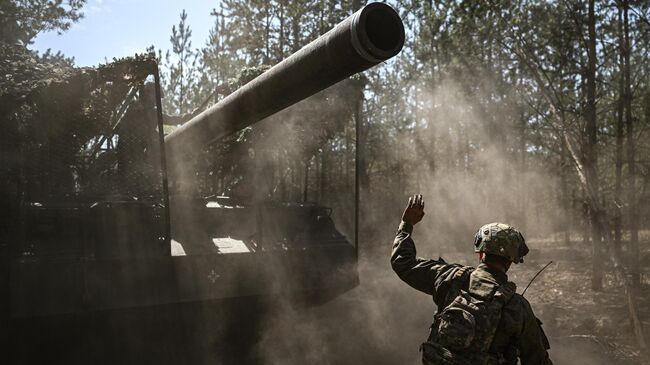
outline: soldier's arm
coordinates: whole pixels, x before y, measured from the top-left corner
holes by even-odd
[[[453,276],[453,273],[461,266],[448,264],[440,258],[438,260],[418,258],[416,255],[416,248],[411,236],[413,230],[413,226],[407,222],[402,222],[399,227],[393,246],[391,258],[391,265],[395,273],[405,282],[412,287],[427,294],[436,296],[436,288],[440,288],[442,283]]]
[[[402,220],[393,244],[391,259],[392,268],[401,279],[414,288],[423,292],[434,296],[434,300],[438,303],[440,297],[444,297],[444,290],[440,290],[444,283],[450,281],[446,279],[449,279],[460,265],[449,265],[441,259],[437,260],[428,260],[417,257],[415,245],[411,237],[413,226],[419,222],[424,215],[424,201],[422,195],[415,195],[410,198],[402,216]]]
[[[520,359],[522,365],[552,365],[552,362],[549,357],[548,350],[550,347],[546,336],[541,326],[541,322],[536,318],[529,303],[524,298],[524,317],[525,315],[521,336],[519,341]]]

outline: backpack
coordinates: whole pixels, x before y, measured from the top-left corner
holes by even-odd
[[[468,270],[462,267],[457,274],[448,295],[454,298],[449,304],[435,315],[429,338],[421,347],[424,365],[482,365],[503,363],[503,358],[489,351],[501,317],[502,309],[512,297],[516,290],[516,284],[509,282],[496,288],[486,298],[480,298],[469,291],[458,287],[463,280],[459,280]]]

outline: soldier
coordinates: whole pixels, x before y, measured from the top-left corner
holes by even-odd
[[[521,234],[513,227],[500,223],[485,224],[476,234],[474,244],[480,263],[476,268],[446,263],[441,257],[437,260],[417,258],[415,244],[411,237],[413,226],[424,217],[424,202],[421,194],[410,198],[394,241],[391,259],[392,268],[401,279],[412,287],[432,296],[438,308],[427,341],[422,344],[423,364],[446,364],[463,365],[486,364],[517,364],[517,358],[524,365],[552,364],[547,351],[549,347],[548,341],[541,327],[541,322],[536,318],[528,301],[516,292],[514,283],[509,282],[506,273],[512,263],[520,263],[529,251]]]

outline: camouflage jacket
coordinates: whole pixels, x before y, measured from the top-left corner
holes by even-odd
[[[412,287],[433,297],[435,303],[440,310],[449,304],[455,298],[446,298],[452,280],[464,280],[463,287],[467,288],[471,287],[473,292],[491,292],[495,286],[501,285],[507,282],[507,275],[500,271],[489,268],[485,264],[481,264],[468,275],[464,275],[457,278],[456,272],[463,267],[457,264],[448,264],[441,257],[437,260],[416,258],[416,248],[411,236],[413,226],[402,222],[395,238],[391,258],[392,268],[401,279]],[[536,318],[528,301],[518,293],[505,305],[490,352],[504,355],[515,347],[522,365],[553,365],[547,352],[549,348],[548,341],[541,327],[541,322]]]

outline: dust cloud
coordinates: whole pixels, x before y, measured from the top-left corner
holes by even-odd
[[[630,363],[612,360],[612,351],[594,337],[593,319],[577,310],[569,313],[558,310],[558,303],[573,305],[578,294],[588,294],[587,259],[579,250],[560,250],[555,244],[561,240],[553,235],[564,227],[568,218],[563,215],[557,198],[560,185],[552,166],[546,166],[528,141],[535,138],[521,128],[523,114],[513,100],[511,109],[478,104],[474,101],[486,99],[464,94],[457,81],[446,79],[432,87],[420,81],[404,86],[403,90],[418,89],[417,95],[404,90],[401,108],[416,108],[415,128],[406,128],[380,152],[391,156],[392,171],[374,173],[361,195],[359,286],[323,304],[304,306],[286,298],[274,299],[259,305],[249,338],[249,352],[257,364],[297,364],[312,363],[335,364],[419,364],[418,346],[426,338],[435,308],[431,298],[408,287],[391,270],[389,259],[393,238],[408,194],[422,193],[426,201],[425,218],[415,229],[414,239],[421,257],[439,258],[467,265],[476,265],[476,258],[472,251],[472,240],[476,229],[487,222],[502,221],[518,227],[527,239],[531,252],[523,265],[514,265],[509,274],[521,292],[535,272],[550,260],[557,261],[533,286],[527,296],[551,340],[551,357],[556,364],[583,362],[593,364]],[[233,165],[216,173],[213,179],[223,191],[228,176],[254,180],[254,185],[269,192],[264,197],[282,201],[317,201],[333,208],[336,225],[351,238],[353,176],[344,173],[351,165],[337,168],[336,164],[349,164],[354,150],[345,144],[350,141],[350,119],[355,105],[349,101],[353,91],[345,84],[297,105],[242,132],[234,138],[245,139],[244,145],[225,153],[216,161]],[[201,330],[211,341],[204,340],[202,362],[224,362],[219,351],[229,340],[228,335],[242,326],[237,317],[222,323],[216,320],[207,306],[189,321],[202,321]],[[372,128],[380,128],[386,116],[365,110],[367,137],[372,138]],[[266,177],[240,171],[259,170],[259,165],[274,166]],[[575,276],[559,285],[550,279],[572,270]],[[325,178],[316,170],[325,169],[323,159],[325,152],[330,157],[329,176]],[[295,278],[293,272],[280,272],[276,275]],[[325,124],[334,115],[342,116],[335,123]],[[243,152],[244,158],[232,159],[236,151]],[[584,265],[583,270],[574,270],[575,265]],[[592,308],[606,308],[593,302]]]
[[[550,203],[559,182],[537,164],[522,162],[522,151],[515,148],[518,137],[501,125],[510,122],[517,123],[517,110],[502,111],[497,115],[486,106],[475,105],[452,80],[446,80],[429,92],[421,94],[416,102],[423,110],[421,118],[427,125],[417,133],[398,136],[390,144],[400,150],[394,165],[405,167],[394,172],[400,176],[403,191],[424,194],[427,203],[425,219],[416,227],[414,237],[420,256],[436,258],[440,256],[451,262],[473,265],[477,262],[472,250],[472,238],[476,229],[487,222],[504,221],[521,228],[529,243],[532,253],[523,265],[512,266],[511,277],[521,290],[538,269],[549,260],[558,258],[546,253],[547,248],[538,237],[546,237],[559,228],[562,220],[553,210]],[[385,180],[370,180],[368,189],[362,192],[359,272],[361,285],[325,304],[305,307],[286,300],[275,301],[260,321],[259,339],[254,348],[264,364],[397,364],[420,363],[418,345],[426,338],[435,308],[431,298],[408,287],[391,270],[389,258],[393,237],[407,196],[400,194],[381,194],[389,188]],[[541,278],[528,296],[551,339],[552,346],[551,355],[556,364],[575,363],[577,357],[586,364],[612,364],[611,360],[593,354],[604,350],[586,336],[569,337],[557,328],[561,324],[543,294],[554,286]],[[566,254],[564,263],[553,266],[545,276],[549,279],[566,265]],[[368,120],[369,128],[373,128],[373,120]],[[456,161],[448,162],[457,154]]]

